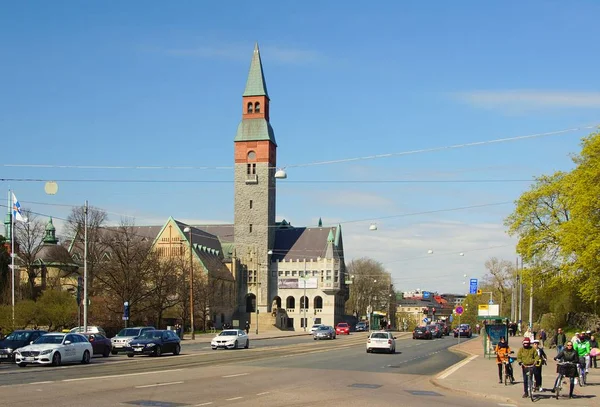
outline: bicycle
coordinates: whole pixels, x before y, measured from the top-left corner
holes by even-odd
[[[573,370],[576,364],[572,362],[557,362],[557,368],[558,374],[556,379],[555,384],[554,390],[556,399],[558,399],[560,395],[562,388],[563,380],[566,376],[571,380],[573,374]]]
[[[534,400],[534,395],[533,393],[536,386],[535,377],[533,373],[534,365],[522,365],[524,370],[526,370],[526,375],[528,386],[528,393],[530,398],[533,403]]]
[[[580,387],[582,387],[586,384],[586,380],[585,365],[582,366],[581,363],[577,363],[577,371],[579,380],[578,381]]]
[[[510,381],[510,384],[514,384],[513,374],[512,363],[513,363],[515,359],[507,355],[506,356],[503,361],[504,379],[504,383],[506,387]]]

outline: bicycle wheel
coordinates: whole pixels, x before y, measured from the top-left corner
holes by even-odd
[[[503,364],[504,376],[504,383],[506,387],[508,385],[509,377],[507,366],[506,364]]]
[[[554,390],[555,390],[555,396],[558,401],[559,397],[562,385],[563,376],[560,374],[559,374],[555,383],[557,383]]]
[[[534,392],[535,382],[534,384],[535,379],[533,374],[531,370],[530,370],[528,374],[528,381],[529,395],[532,402],[534,401]]]
[[[580,366],[578,366],[578,382],[580,387],[583,387],[584,383],[584,379],[583,376],[584,374]]]

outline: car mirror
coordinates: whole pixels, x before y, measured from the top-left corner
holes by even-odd
[[[397,339],[397,337],[393,337],[393,339]]]
[[[63,343],[66,345],[72,344],[71,343],[71,341],[67,340]]]
[[[35,341],[30,341],[30,344],[33,344],[34,342]]]

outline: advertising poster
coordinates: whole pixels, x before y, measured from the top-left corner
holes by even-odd
[[[508,338],[507,326],[503,324],[489,324],[485,325],[488,338],[494,348],[497,344],[502,336]]]

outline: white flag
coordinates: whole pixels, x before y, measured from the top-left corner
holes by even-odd
[[[14,193],[12,193],[13,207],[13,219],[23,222],[27,222],[27,218],[24,217],[21,211],[21,206]]]

